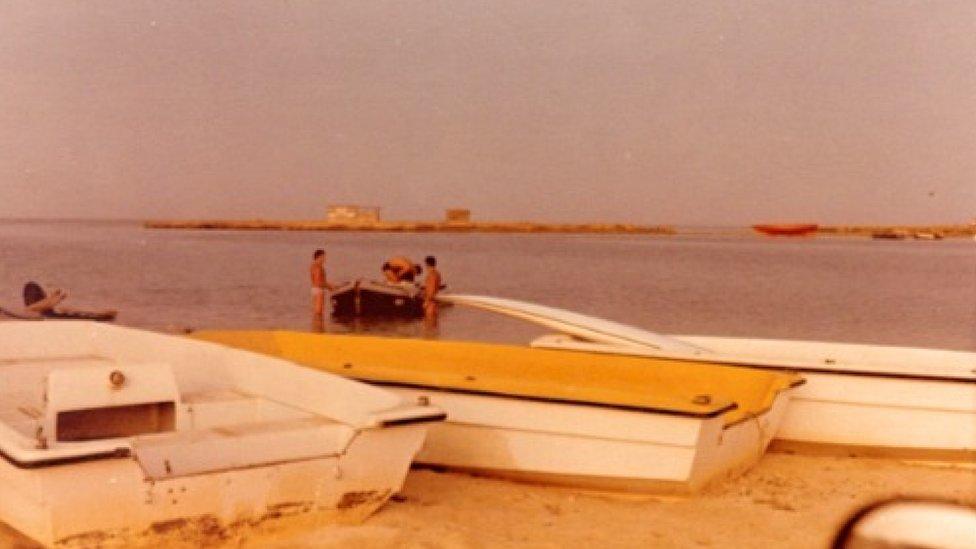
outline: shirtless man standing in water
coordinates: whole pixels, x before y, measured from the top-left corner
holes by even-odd
[[[437,306],[436,297],[441,288],[442,283],[442,279],[441,275],[436,267],[436,259],[432,256],[427,256],[425,259],[427,274],[424,283],[424,307],[425,319],[436,326],[437,310]]]
[[[320,318],[324,316],[325,302],[325,290],[334,290],[334,286],[326,281],[325,266],[326,255],[324,249],[317,249],[313,254],[313,260],[310,267],[311,281],[311,292],[313,304],[313,312],[316,318]]]

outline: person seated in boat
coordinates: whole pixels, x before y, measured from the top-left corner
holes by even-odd
[[[117,313],[114,309],[98,310],[77,310],[59,306],[68,295],[63,289],[55,289],[48,293],[36,282],[30,281],[23,287],[23,297],[25,310],[28,314],[27,318],[35,318],[35,316],[65,319],[72,319],[106,321],[115,320]]]
[[[54,312],[56,306],[60,304],[67,296],[66,292],[59,288],[54,289],[49,295],[37,282],[30,281],[23,287],[23,297],[25,308],[31,312],[41,314],[49,314]]]

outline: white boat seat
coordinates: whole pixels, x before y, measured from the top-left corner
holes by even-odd
[[[344,424],[318,417],[229,425],[179,433],[139,436],[132,441],[132,452],[148,479],[157,480],[246,467],[321,457],[332,457],[340,454],[351,439],[354,430]]]
[[[98,364],[86,366],[54,369],[47,374],[44,432],[50,441],[67,442],[125,437],[150,432],[172,431],[179,428],[178,415],[179,393],[171,366],[160,363],[141,363],[137,364]]]
[[[182,401],[186,408],[190,424],[189,429],[207,429],[240,424],[309,418],[315,415],[297,408],[231,389],[214,389],[206,391],[196,392],[182,395]]]

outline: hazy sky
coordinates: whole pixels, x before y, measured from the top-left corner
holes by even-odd
[[[960,222],[976,217],[976,1],[821,0],[727,1],[674,0],[292,1],[0,1],[0,217],[226,217],[317,218],[329,202],[381,205],[387,218],[435,218],[447,207],[468,206],[479,219],[600,220],[646,223],[746,223],[759,220],[814,220],[824,222]]]

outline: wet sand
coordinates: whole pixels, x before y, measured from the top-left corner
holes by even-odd
[[[864,504],[897,495],[947,498],[976,504],[976,467],[940,467],[880,459],[802,456],[776,453],[766,455],[757,467],[739,479],[715,485],[698,496],[687,498],[662,498],[600,494],[422,469],[411,470],[403,492],[362,525],[280,530],[272,532],[241,532],[242,536],[220,543],[210,540],[204,545],[214,547],[311,548],[330,547],[385,548],[389,547],[432,548],[547,547],[589,546],[610,547],[759,547],[820,548],[828,546],[834,531],[848,514]],[[0,528],[0,546],[26,548],[28,543],[15,544],[16,536]]]

